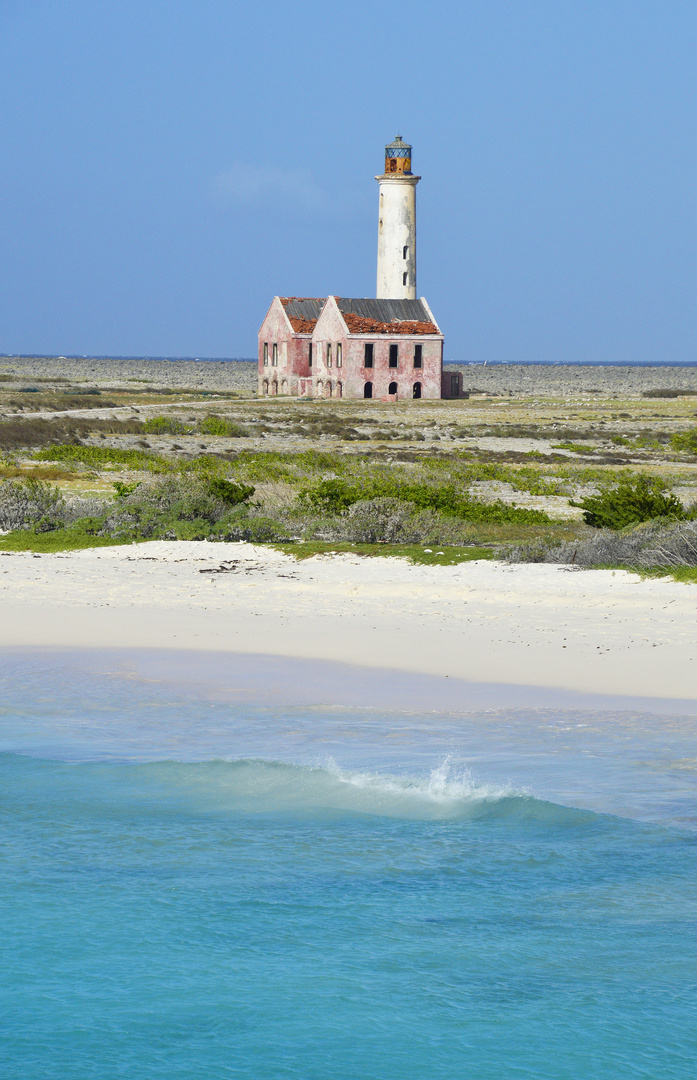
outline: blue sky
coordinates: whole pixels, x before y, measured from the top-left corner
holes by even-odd
[[[0,351],[148,355],[254,356],[257,330],[273,294],[372,296],[375,288],[377,185],[384,145],[399,131],[414,145],[414,168],[423,178],[418,191],[418,292],[427,297],[446,335],[446,358],[461,361],[697,361],[697,4],[680,0],[461,0],[457,2],[235,2],[220,0],[0,0]]]

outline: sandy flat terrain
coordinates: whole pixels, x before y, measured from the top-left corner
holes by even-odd
[[[247,544],[210,544],[203,542],[155,542],[144,544],[47,555],[0,553],[0,646],[177,648],[317,659],[483,682],[657,698],[697,699],[697,587],[666,580],[644,580],[624,571],[577,571],[552,565],[512,565],[481,561],[449,567],[414,566],[400,559],[320,556],[300,562],[275,551]]]

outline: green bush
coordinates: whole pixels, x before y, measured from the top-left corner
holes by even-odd
[[[234,437],[243,437],[250,433],[241,425],[217,415],[209,415],[202,420],[199,426],[200,433],[211,436]]]
[[[578,502],[570,501],[570,505],[581,507],[586,524],[598,528],[621,529],[630,525],[658,518],[670,517],[680,520],[688,516],[683,506],[675,495],[665,493],[665,485],[659,478],[640,476],[635,478],[627,477],[621,479],[613,486],[604,488],[595,495],[589,496]]]
[[[231,482],[219,477],[200,477],[175,473],[156,480],[134,485],[115,483],[117,498],[97,516],[82,517],[74,526],[88,534],[125,541],[144,539],[171,539],[194,540],[218,537],[221,531],[229,530],[238,517],[246,517],[247,510],[246,504],[254,493],[254,487]]]
[[[141,484],[137,482],[126,484],[121,481],[117,481],[112,484],[115,490],[117,498],[125,498],[133,494]]]
[[[139,450],[123,450],[110,447],[75,445],[56,445],[40,450],[34,454],[34,460],[45,461],[59,461],[83,465],[97,469],[110,465],[122,465],[136,469],[148,468],[153,469],[165,464],[159,456]]]
[[[59,489],[39,479],[25,478],[18,481],[6,481],[0,484],[0,529],[11,531],[24,528],[34,528],[40,532],[49,531],[60,524],[65,505],[62,495]]]
[[[671,439],[671,445],[673,449],[697,455],[697,428],[690,431],[673,435]]]
[[[345,511],[354,503],[368,496],[361,492],[360,488],[341,479],[336,478],[320,481],[312,487],[303,489],[300,494],[300,501],[320,513],[327,514],[339,514]]]
[[[442,515],[457,517],[464,520],[484,522],[514,522],[545,523],[550,521],[548,515],[542,511],[517,508],[499,501],[488,503],[479,502],[459,492],[452,484],[438,485],[403,482],[386,478],[369,481],[360,486],[339,478],[322,481],[301,491],[300,502],[320,513],[331,515],[343,514],[356,502],[380,499],[394,499],[413,504],[418,510],[430,510]]]
[[[255,492],[254,486],[235,483],[223,478],[215,477],[210,482],[210,489],[213,495],[220,499],[225,503],[232,506],[248,501]]]
[[[177,418],[170,416],[158,416],[147,419],[143,424],[143,431],[145,434],[162,435],[183,435],[189,433],[191,429],[182,424]]]

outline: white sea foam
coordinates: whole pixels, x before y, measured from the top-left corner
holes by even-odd
[[[511,784],[486,784],[476,780],[469,768],[460,764],[451,757],[446,757],[439,765],[423,776],[413,776],[384,772],[342,769],[331,761],[326,768],[327,788],[334,782],[332,790],[326,792],[344,801],[360,801],[368,813],[372,804],[380,814],[393,809],[397,816],[436,817],[459,816],[465,807],[526,794],[520,790],[515,790]]]

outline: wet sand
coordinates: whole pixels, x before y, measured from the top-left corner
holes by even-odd
[[[256,656],[270,683],[286,691],[286,681],[275,662],[318,661],[344,672],[326,684],[352,686],[352,668],[392,669],[401,691],[394,698],[409,697],[410,680],[419,675],[466,684],[482,705],[493,700],[485,686],[506,687],[525,704],[546,703],[551,691],[600,697],[661,699],[683,709],[697,700],[697,588],[665,579],[644,580],[625,571],[583,571],[551,565],[510,565],[493,562],[472,562],[449,567],[412,565],[404,560],[347,555],[319,556],[300,562],[277,551],[248,544],[159,542],[48,555],[3,552],[0,558],[0,647],[158,649]],[[364,690],[357,684],[347,699],[360,704]]]

